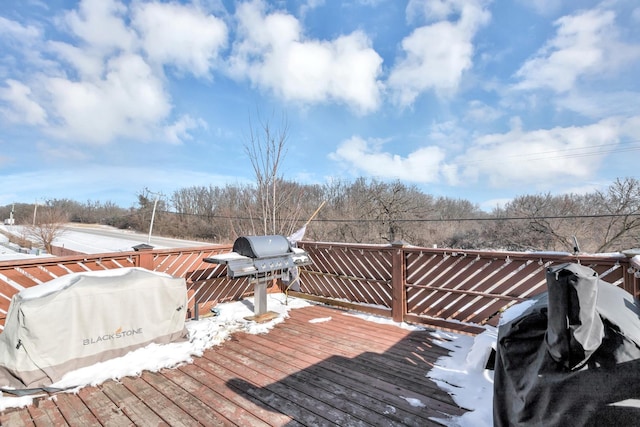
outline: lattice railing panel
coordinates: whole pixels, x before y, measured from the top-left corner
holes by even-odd
[[[573,257],[565,255],[462,251],[426,250],[406,249],[406,273],[407,313],[422,316],[473,323],[485,323],[496,324],[498,318],[496,314],[511,304],[546,291],[546,270],[550,265],[568,262],[581,262],[591,267],[600,274],[601,279],[617,285],[622,285],[623,272],[618,259],[611,257]]]
[[[393,289],[394,283],[399,283],[405,296],[405,313],[414,320],[418,317],[481,324],[486,323],[495,324],[498,320],[498,313],[515,302],[523,300],[546,290],[546,269],[553,264],[578,262],[593,268],[603,280],[616,285],[631,287],[628,291],[635,292],[636,282],[625,270],[628,260],[620,256],[577,256],[549,253],[526,253],[475,251],[459,251],[406,247],[342,245],[336,244],[320,244],[303,242],[302,247],[310,253],[315,265],[303,271],[303,292],[313,295],[366,304],[372,304],[393,307],[393,298],[399,292]],[[400,249],[404,255],[404,273],[400,280],[391,277],[393,257],[391,253]]]
[[[340,299],[363,304],[371,304],[391,307],[391,253],[387,251],[381,251],[379,246],[308,243],[302,246],[312,260],[314,264],[301,269],[301,291],[310,294],[330,298]]]

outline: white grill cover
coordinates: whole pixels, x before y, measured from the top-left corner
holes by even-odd
[[[130,351],[145,346],[151,342],[164,343],[180,340],[186,338],[185,317],[187,297],[185,280],[139,268],[124,268],[113,270],[70,274],[22,291],[12,298],[4,329],[0,336],[0,387],[21,389],[46,387],[59,380],[67,372],[126,354]]]

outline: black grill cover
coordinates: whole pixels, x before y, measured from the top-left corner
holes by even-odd
[[[262,258],[286,255],[291,253],[290,243],[286,237],[279,235],[266,235],[262,236],[245,236],[235,239],[232,251],[241,255],[252,258]]]
[[[532,304],[519,317],[499,326],[494,377],[494,426],[553,426],[640,425],[640,408],[619,403],[629,399],[640,399],[640,308],[633,296],[618,287],[600,280],[593,269],[577,264],[564,264],[547,269],[547,292],[532,299]]]

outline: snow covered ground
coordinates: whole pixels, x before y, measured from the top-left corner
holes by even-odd
[[[279,294],[269,294],[268,303],[269,310],[279,313],[279,317],[269,322],[260,324],[243,319],[253,314],[249,305],[241,301],[219,304],[219,315],[185,323],[189,333],[188,341],[159,345],[153,344],[108,361],[67,373],[61,380],[50,387],[64,388],[73,393],[86,386],[97,385],[107,380],[140,375],[144,370],[157,371],[163,368],[169,368],[192,362],[193,358],[202,355],[207,348],[221,344],[234,333],[240,331],[255,334],[267,333],[278,323],[286,320],[289,310],[309,306],[309,302]],[[451,394],[456,403],[473,411],[450,421],[452,426],[479,427],[492,425],[492,379],[484,369],[493,336],[489,329],[486,334],[482,334],[475,338],[458,334],[439,332],[434,333],[435,342],[451,351],[450,356],[440,358],[435,368],[424,374]],[[0,393],[0,410],[29,405],[38,395],[18,397]],[[390,320],[374,316],[351,313],[346,313],[373,322],[395,324]],[[395,323],[398,327],[416,329],[420,327]],[[310,322],[332,321],[330,318],[311,319]],[[423,402],[408,402],[419,407]]]
[[[108,226],[93,224],[67,224],[63,232],[58,235],[54,241],[53,245],[88,254],[131,251],[133,247],[141,243],[150,244],[158,249],[203,246],[211,243],[204,242],[169,238],[139,233],[128,230],[123,230]],[[0,234],[0,260],[19,259],[39,256],[43,256],[40,251],[32,251],[28,254],[20,253],[18,245],[10,245],[6,236]],[[0,225],[0,230],[21,237],[24,233],[21,225]]]
[[[0,235],[0,261],[10,260],[17,259],[22,259],[33,258],[39,256],[35,251],[32,253],[27,253],[21,252],[21,248],[17,245],[9,242],[9,238],[1,233]],[[3,226],[0,226],[0,230],[1,228],[7,229]]]

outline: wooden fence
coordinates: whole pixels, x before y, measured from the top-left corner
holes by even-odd
[[[551,265],[577,262],[591,267],[606,281],[622,287],[637,297],[640,287],[638,268],[625,255],[597,256],[582,255],[577,256],[549,253],[523,253],[420,248],[400,245],[365,245],[301,242],[300,246],[309,253],[314,264],[300,269],[300,287],[282,288],[293,295],[392,318],[396,321],[408,321],[473,333],[479,332],[483,324],[497,324],[499,312],[511,304],[546,290],[545,270]],[[233,279],[226,278],[226,266],[204,263],[204,258],[232,250],[230,245],[175,249],[161,249],[88,255],[81,255],[0,262],[0,318],[6,314],[12,296],[23,288],[33,286],[70,273],[137,266],[186,278],[188,287],[191,310],[220,302],[238,299],[253,292],[253,287],[247,278]]]

